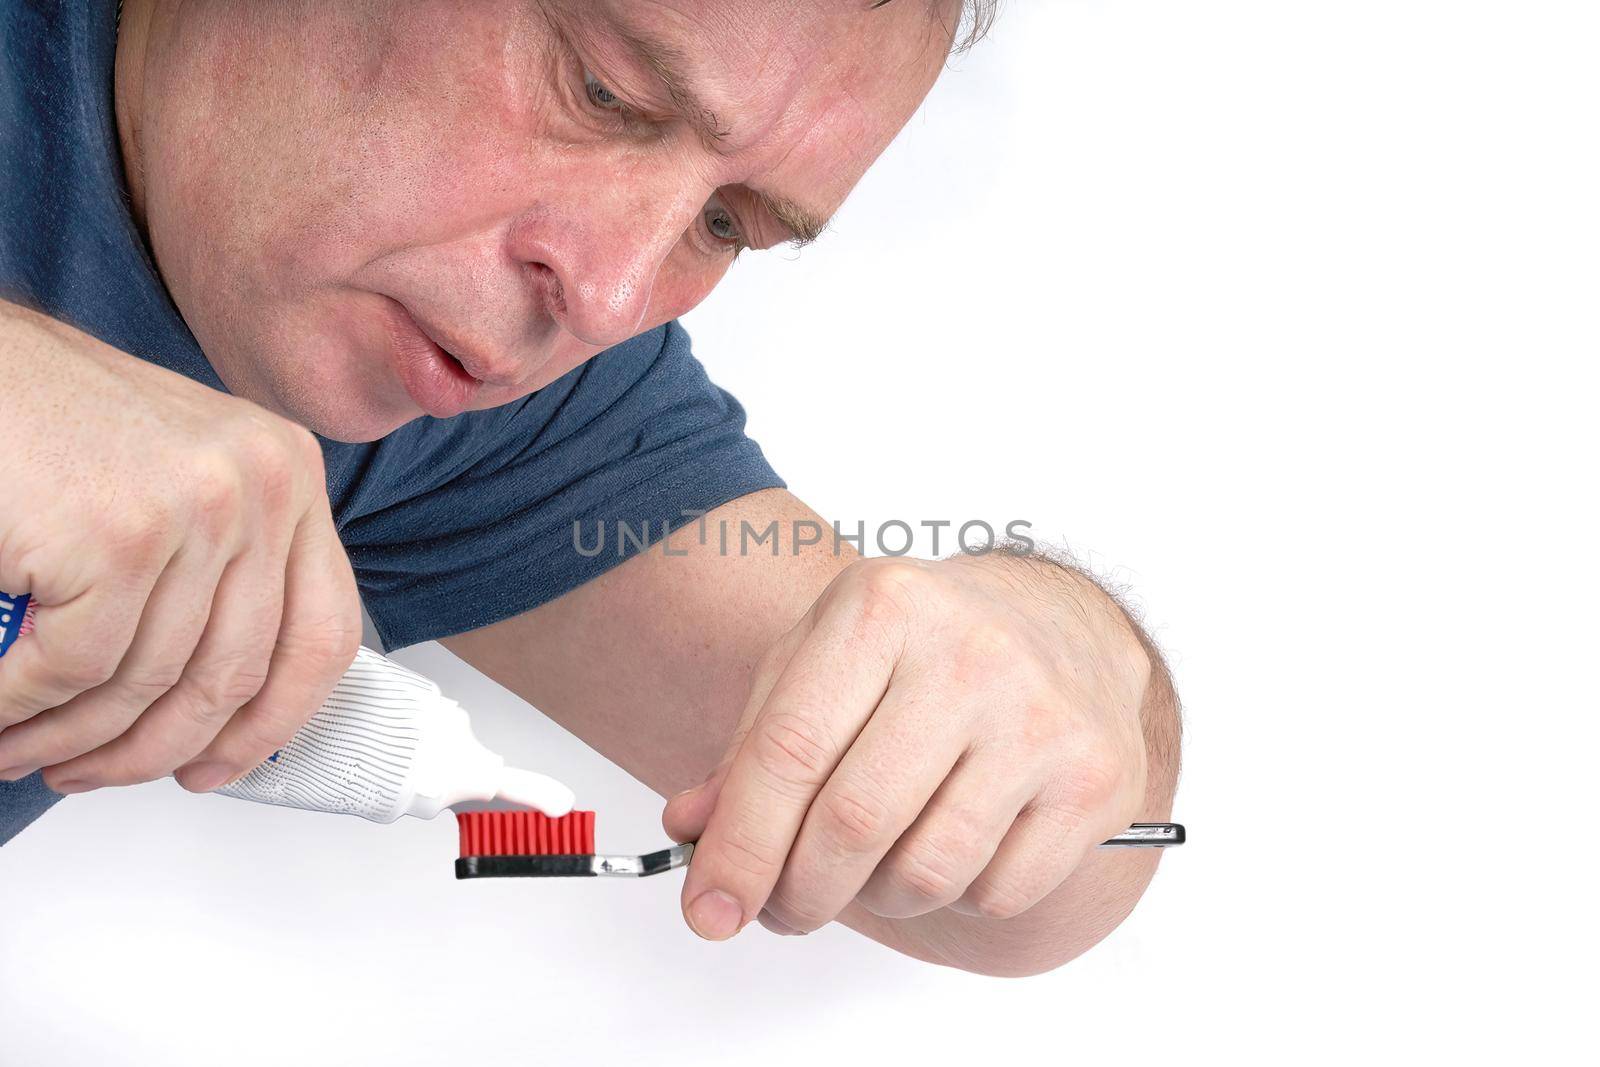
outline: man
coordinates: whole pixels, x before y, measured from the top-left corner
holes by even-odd
[[[0,362],[15,419],[3,429],[0,589],[34,594],[38,627],[0,662],[0,838],[65,794],[173,775],[189,790],[216,789],[272,753],[316,708],[353,655],[364,601],[388,649],[436,638],[665,795],[668,833],[700,842],[684,881],[684,917],[702,937],[728,938],[753,918],[779,933],[805,933],[836,919],[909,955],[990,974],[1032,974],[1073,958],[1124,919],[1154,872],[1154,852],[1093,850],[1130,822],[1167,817],[1177,772],[1177,706],[1160,659],[1127,615],[1085,575],[1037,556],[1001,552],[932,562],[858,559],[852,546],[794,537],[796,523],[823,521],[789,493],[745,434],[739,405],[704,379],[675,320],[705,297],[740,251],[811,240],[932,87],[961,23],[958,0],[742,0],[357,3],[139,0],[113,5],[6,0]],[[627,556],[577,551],[573,525],[685,530]],[[779,528],[779,553],[738,554],[693,531],[703,524]]]

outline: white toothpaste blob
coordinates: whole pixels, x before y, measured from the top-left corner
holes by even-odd
[[[483,746],[473,735],[467,713],[431,681],[367,648],[360,648],[354,662],[316,714],[279,752],[238,780],[214,792],[261,803],[358,816],[384,824],[406,815],[429,819],[457,802],[501,799],[535,808],[557,818],[571,811],[576,797],[568,787],[545,775],[506,766],[504,759]]]

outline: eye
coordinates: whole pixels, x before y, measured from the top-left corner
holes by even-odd
[[[707,205],[703,215],[706,227],[713,237],[725,243],[743,247],[743,238],[736,220],[717,198],[713,198]]]
[[[602,109],[616,111],[621,111],[625,110],[623,103],[612,91],[607,88],[588,70],[584,70],[584,81],[586,93],[591,103]]]

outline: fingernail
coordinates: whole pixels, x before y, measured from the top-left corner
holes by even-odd
[[[692,902],[687,913],[688,921],[697,934],[706,939],[720,941],[736,934],[742,925],[742,907],[728,895],[718,890],[711,890],[703,893]]]
[[[180,768],[181,778],[180,783],[185,789],[195,792],[209,792],[227,783],[234,773],[230,765],[217,762],[203,762]]]
[[[51,788],[56,792],[63,795],[72,794],[89,790],[92,787],[84,781],[73,780],[59,783]]]

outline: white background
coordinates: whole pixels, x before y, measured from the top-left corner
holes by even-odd
[[[1171,661],[1186,707],[1185,774],[1176,807],[1191,830],[1129,922],[1082,960],[1037,979],[998,981],[900,958],[840,927],[784,940],[753,926],[729,944],[700,943],[680,922],[677,875],[633,881],[454,883],[450,820],[386,827],[185,794],[170,782],[72,799],[0,853],[0,1062],[10,1065],[627,1061],[670,1063],[1157,1061],[1216,1055],[1238,1063],[1412,1057],[1567,1062],[1594,1054],[1577,1018],[1593,1006],[1596,563],[1594,399],[1600,245],[1596,119],[1600,19],[1588,3],[1034,1],[1009,5],[990,40],[956,65],[816,248],[743,261],[688,325],[712,373],[751,408],[751,429],[802,497],[841,520],[1024,518],[1130,589]],[[601,844],[640,851],[661,843],[658,798],[434,645],[399,654],[473,709],[483,738],[515,759],[561,774],[600,815]]]

